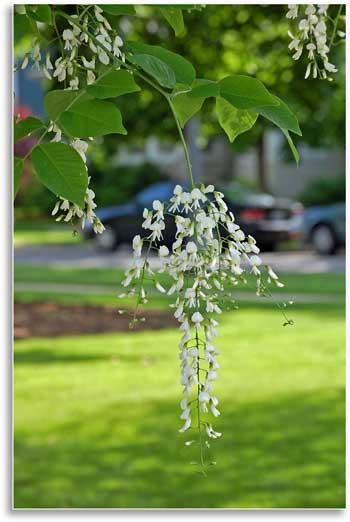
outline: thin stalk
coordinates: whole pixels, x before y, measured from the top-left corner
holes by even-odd
[[[336,34],[339,18],[341,14],[343,8],[343,4],[341,4],[338,9],[338,12],[336,17],[334,21],[334,26],[330,42],[329,47],[329,49],[331,49],[334,42],[334,41]]]
[[[145,270],[147,262],[148,264],[148,259],[151,248],[152,248],[153,240],[150,240],[147,251],[146,252],[145,258],[142,269],[141,274],[138,296],[136,306],[133,314],[133,318],[132,322],[133,324],[135,323],[137,314],[141,300],[141,292],[143,285]]]
[[[185,156],[190,183],[192,188],[194,188],[194,182],[191,162],[187,145],[177,116],[176,113],[174,106],[169,96],[167,95],[166,94],[166,98],[173,114],[176,124],[178,131],[182,144]]]
[[[200,376],[200,363],[199,361],[200,359],[198,355],[197,366],[197,382],[198,380],[197,389],[197,408],[198,430],[199,435],[200,457],[201,471],[206,477],[205,466],[204,453],[203,449],[202,432],[202,427],[200,407],[199,399],[199,395],[201,391]],[[197,349],[199,355],[200,344],[199,342],[198,329],[196,328],[195,340]],[[196,287],[196,304],[198,310],[199,308],[198,289]]]

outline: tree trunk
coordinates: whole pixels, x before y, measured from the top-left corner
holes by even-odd
[[[266,169],[265,146],[264,133],[262,133],[258,139],[257,146],[257,170],[258,186],[261,191],[266,192],[268,191],[266,175]]]

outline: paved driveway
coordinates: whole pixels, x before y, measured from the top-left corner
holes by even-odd
[[[127,267],[129,265],[131,252],[127,246],[122,247],[113,253],[106,253],[96,250],[93,244],[85,244],[75,245],[40,245],[19,247],[15,249],[15,262],[20,264],[41,265],[56,267],[99,268]],[[341,272],[345,271],[345,257],[343,252],[335,256],[328,256],[322,257],[310,251],[293,251],[289,252],[283,252],[263,253],[261,256],[264,262],[272,265],[276,271],[283,272],[312,273],[335,272]],[[154,263],[157,264],[157,258],[154,258]]]

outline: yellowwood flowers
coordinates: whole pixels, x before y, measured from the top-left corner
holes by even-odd
[[[334,42],[334,36],[342,38],[346,35],[341,31],[337,31],[337,25],[338,19],[334,20],[328,16],[328,4],[308,4],[304,5],[300,4],[289,4],[286,17],[296,24],[294,30],[288,32],[291,41],[288,47],[293,53],[293,60],[299,60],[303,54],[306,54],[309,62],[306,69],[305,75],[305,79],[311,77],[332,80],[329,75],[338,72],[336,66],[329,61],[329,53]]]
[[[188,193],[178,184],[169,203],[165,204],[157,200],[153,202],[153,209],[144,209],[143,218],[144,237],[135,236],[133,242],[133,258],[131,267],[127,270],[123,284],[128,289],[128,296],[137,295],[137,306],[148,301],[144,281],[151,279],[159,292],[175,296],[172,305],[175,317],[179,323],[180,340],[179,345],[180,371],[180,381],[183,391],[180,403],[182,424],[179,431],[186,432],[193,428],[198,431],[199,439],[186,441],[187,445],[198,442],[200,449],[200,465],[205,468],[204,451],[209,445],[209,439],[216,439],[222,435],[212,427],[212,419],[220,416],[219,401],[214,392],[213,385],[218,376],[220,365],[218,361],[219,350],[214,344],[219,325],[217,318],[228,305],[236,302],[231,292],[239,282],[246,282],[246,273],[255,276],[257,295],[266,295],[268,283],[283,286],[271,268],[262,265],[257,245],[253,237],[245,235],[238,225],[224,200],[224,195],[211,185],[196,187]],[[166,224],[169,219],[175,221],[176,233],[170,249],[164,243]],[[164,262],[156,272],[151,266],[148,254],[155,249]],[[167,274],[172,281],[167,288],[160,284],[158,274]],[[136,312],[132,321],[138,321]],[[141,257],[144,249],[145,257]]]

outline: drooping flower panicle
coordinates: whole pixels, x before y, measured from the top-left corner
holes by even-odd
[[[299,60],[304,53],[309,61],[305,73],[305,79],[311,77],[332,80],[330,75],[337,72],[336,66],[329,61],[329,51],[330,53],[333,38],[329,39],[328,28],[329,30],[328,17],[328,4],[289,4],[286,16],[293,23],[294,28],[288,32],[291,41],[288,47],[293,53],[293,60]],[[344,33],[338,31],[338,36]],[[332,32],[335,28],[331,26]]]
[[[245,282],[244,273],[256,276],[258,295],[264,295],[266,289],[262,272],[266,272],[267,282],[283,287],[272,268],[263,266],[255,240],[252,236],[246,236],[236,222],[224,199],[224,195],[211,185],[192,188],[190,192],[177,185],[169,202],[164,204],[158,201],[154,201],[152,210],[145,209],[143,215],[144,238],[137,234],[133,242],[133,260],[122,284],[129,289],[128,296],[137,295],[139,304],[147,301],[147,292],[144,286],[144,278],[152,279],[157,290],[174,296],[173,304],[174,316],[179,323],[180,340],[179,345],[180,369],[180,382],[184,389],[180,404],[182,412],[180,416],[183,424],[178,431],[184,432],[195,426],[199,428],[201,445],[205,436],[214,439],[222,435],[214,430],[211,419],[219,416],[218,399],[214,393],[213,384],[217,378],[220,365],[218,361],[219,349],[213,344],[218,333],[216,316],[221,314],[228,302],[234,302],[231,290],[241,281]],[[175,221],[176,233],[170,249],[163,243],[163,232],[166,225],[164,217],[165,213]],[[147,255],[142,260],[142,251],[145,246],[148,251],[155,248],[164,262],[157,271],[152,269]],[[166,288],[158,282],[158,274],[167,274],[171,281]],[[210,446],[208,440],[204,444]]]

